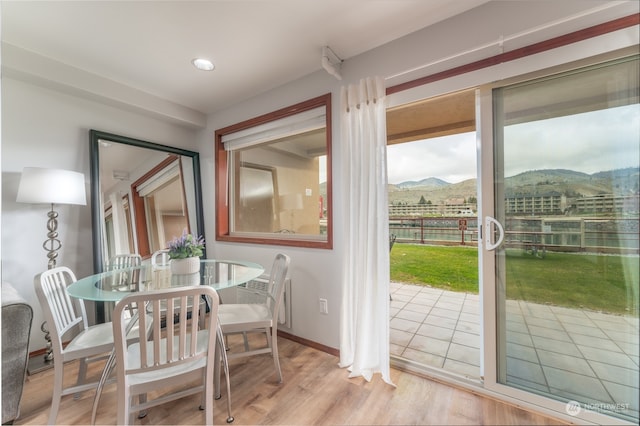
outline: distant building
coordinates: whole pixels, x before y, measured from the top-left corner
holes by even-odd
[[[439,216],[475,216],[477,207],[476,204],[464,203],[459,204],[421,204],[399,205],[389,205],[389,217],[401,217],[414,216],[418,217]]]
[[[543,194],[530,195],[520,194],[508,195],[505,199],[505,210],[507,215],[564,215],[568,213],[575,214],[626,213],[636,214],[640,213],[640,203],[638,194],[626,196],[618,196],[611,194],[607,194],[590,197],[568,198],[562,193],[554,191]],[[444,204],[401,204],[389,206],[389,217],[404,217],[413,216],[417,217],[450,216],[477,216],[477,205],[473,203],[464,203],[461,198],[454,203],[449,203],[450,199]]]
[[[627,213],[637,213],[640,211],[638,194],[627,196],[619,196],[612,194],[606,194],[590,197],[568,198],[563,194],[554,191],[549,193],[533,195],[526,195],[518,194],[505,197],[505,210],[507,214],[548,215],[563,215],[567,213],[576,214]]]
[[[576,198],[572,203],[572,207],[577,214],[586,213],[596,214],[599,213],[639,213],[640,209],[639,196],[638,194],[627,196],[618,196],[610,194],[597,195],[599,196]]]
[[[505,200],[505,210],[506,214],[520,214],[543,215],[560,215],[564,214],[568,206],[566,196],[556,191],[552,191],[544,194],[529,195],[521,194],[506,195]]]

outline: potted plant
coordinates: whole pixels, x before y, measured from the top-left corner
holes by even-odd
[[[198,237],[188,233],[185,228],[182,235],[168,242],[168,255],[171,260],[170,264],[172,273],[177,274],[190,274],[199,272],[200,268],[200,256],[202,256],[205,243],[202,236]]]

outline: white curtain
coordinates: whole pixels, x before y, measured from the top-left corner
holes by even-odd
[[[351,377],[363,376],[369,382],[375,373],[381,373],[383,380],[391,385],[389,362],[389,256],[388,205],[386,159],[386,101],[384,83],[381,78],[362,79],[359,84],[342,88],[341,118],[342,135],[341,140],[343,168],[346,253],[343,284],[343,297],[341,320],[340,367],[348,367]]]
[[[114,244],[115,254],[126,254],[130,253],[129,242],[129,238],[126,220],[126,214],[123,203],[122,194],[119,192],[114,192],[109,195],[112,208],[113,229],[114,235]]]

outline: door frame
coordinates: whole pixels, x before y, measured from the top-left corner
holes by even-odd
[[[506,293],[498,291],[499,283],[496,282],[496,264],[500,261],[493,251],[486,250],[486,244],[491,241],[489,232],[482,228],[479,232],[478,250],[480,281],[482,308],[482,321],[481,332],[483,332],[481,370],[484,371],[483,384],[484,389],[516,400],[526,404],[533,404],[538,411],[541,407],[552,412],[557,417],[559,413],[567,413],[567,403],[500,383],[498,379],[499,370],[497,366],[501,358],[500,351],[506,350],[498,339],[498,328],[504,319],[498,317],[505,312],[498,310],[499,298]],[[497,188],[494,178],[496,156],[503,153],[495,151],[495,122],[492,93],[494,89],[533,80],[638,54],[637,48],[627,48],[547,68],[489,84],[481,85],[477,90],[476,128],[479,136],[478,151],[478,224],[483,228],[485,216],[496,217],[495,205]],[[583,410],[577,416],[563,416],[567,420],[592,422],[596,424],[630,424],[628,421],[604,414]]]
[[[582,410],[578,416],[570,416],[566,411],[567,403],[498,383],[497,376],[498,349],[497,344],[497,288],[495,280],[496,261],[495,252],[488,252],[483,249],[487,236],[483,224],[485,216],[494,217],[494,161],[493,138],[494,124],[492,94],[492,89],[615,59],[637,53],[637,45],[628,46],[629,40],[619,40],[620,49],[603,52],[604,47],[597,38],[589,41],[590,48],[568,55],[564,48],[555,49],[507,64],[491,73],[489,69],[485,69],[431,83],[413,90],[408,90],[388,95],[389,107],[476,87],[476,118],[478,185],[479,280],[481,324],[481,350],[480,367],[481,381],[466,380],[450,373],[431,367],[418,366],[392,357],[392,366],[418,373],[479,394],[494,398],[555,418],[570,422],[585,422],[597,424],[630,424],[625,420],[603,414]],[[490,76],[503,75],[503,79],[488,84]]]

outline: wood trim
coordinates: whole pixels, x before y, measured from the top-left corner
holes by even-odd
[[[482,69],[503,63],[519,59],[599,36],[640,24],[640,14],[634,14],[563,35],[497,55],[474,62],[460,66],[387,88],[386,93],[388,95],[420,86]]]
[[[274,111],[228,126],[215,131],[215,134],[221,136],[250,128],[270,122],[316,108],[323,105],[327,102],[330,102],[331,94],[329,93],[324,95],[314,98]]]
[[[29,353],[28,357],[31,358],[39,356],[42,356],[46,354],[47,350],[46,348],[42,348],[31,352]]]
[[[339,357],[340,352],[339,350],[304,338],[279,330],[277,335],[300,344],[316,349],[334,356]],[[29,353],[29,359],[37,356],[45,355],[47,350],[46,348],[42,348]],[[63,347],[65,347],[70,342],[63,342]]]
[[[135,217],[135,225],[137,240],[138,253],[144,258],[150,255],[150,248],[148,238],[148,233],[146,228],[146,224],[144,204],[144,199],[138,195],[135,185],[131,185],[132,199],[132,206]]]
[[[307,339],[285,332],[278,330],[278,336],[282,337],[300,344],[316,349],[334,356],[339,357],[341,352],[339,350]]]
[[[135,214],[136,233],[138,244],[138,252],[144,259],[151,255],[149,243],[149,238],[147,228],[145,211],[144,206],[144,198],[140,196],[137,190],[137,187],[155,175],[161,170],[180,158],[176,155],[170,155],[168,157],[131,184],[132,204]],[[182,173],[181,168],[180,173]]]
[[[227,177],[228,175],[228,157],[223,144],[222,139],[223,133],[216,129],[215,136],[215,153],[216,157],[215,162],[215,177],[216,181],[215,190],[216,216],[216,239],[220,240],[222,236],[229,234],[229,210],[227,203],[229,198]]]

